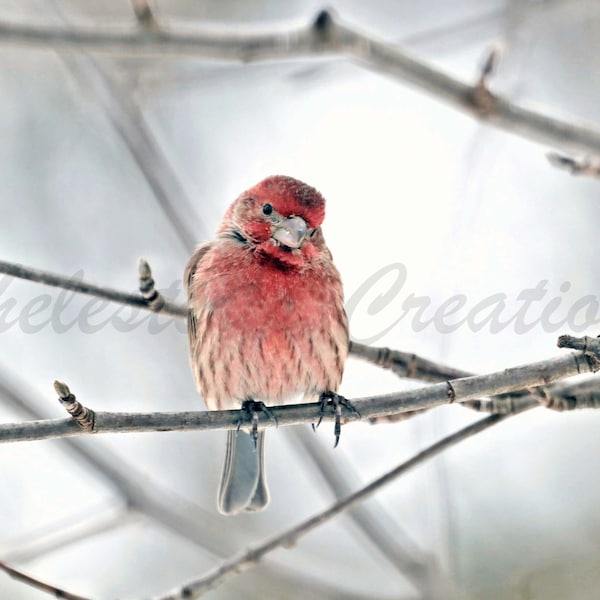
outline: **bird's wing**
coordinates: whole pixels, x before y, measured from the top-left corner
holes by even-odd
[[[184,274],[184,283],[186,287],[188,300],[188,335],[190,351],[194,348],[197,333],[196,316],[190,304],[190,297],[192,281],[195,272],[201,262],[207,253],[211,248],[213,244],[212,242],[207,242],[198,246],[190,258],[186,267]]]

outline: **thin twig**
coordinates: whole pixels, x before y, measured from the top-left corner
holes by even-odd
[[[533,406],[537,404],[546,408],[560,412],[590,408],[600,408],[600,378],[597,376],[581,382],[563,382],[550,386],[542,386],[531,389],[529,395],[515,396],[500,396],[484,400],[476,400],[465,402],[464,406],[480,412],[505,414],[506,413],[518,412],[525,407]]]
[[[380,367],[390,370],[398,376],[429,382],[437,382],[441,380],[472,376],[471,372],[440,364],[421,357],[415,354],[391,349],[387,347],[380,347],[370,346],[353,341],[350,341],[350,353],[353,357],[368,361]]]
[[[489,88],[489,81],[494,71],[496,70],[499,59],[499,48],[493,48],[488,54],[483,63],[481,68],[480,75],[474,86],[473,93],[473,101],[481,119],[485,118],[492,113],[494,106],[494,98]]]
[[[443,586],[443,576],[433,558],[426,555],[409,537],[395,521],[394,517],[388,513],[385,507],[374,498],[371,502],[354,506],[349,509],[348,516],[362,533],[380,552],[383,559],[389,562],[412,583],[421,594],[431,600],[447,597],[437,593]],[[339,454],[334,457],[329,453],[323,451],[309,428],[297,427],[290,430],[296,445],[300,445],[304,455],[316,466],[322,477],[322,482],[333,494],[335,499],[340,499],[358,487],[359,477],[353,474],[352,465]]]
[[[69,50],[75,47],[89,51],[129,56],[162,56],[166,54],[191,55],[209,60],[248,62],[316,57],[345,57],[368,69],[414,85],[476,118],[483,118],[491,124],[533,140],[559,147],[569,147],[594,155],[600,154],[600,133],[587,126],[577,126],[518,106],[495,94],[488,95],[489,110],[482,112],[480,103],[476,99],[477,84],[470,85],[442,72],[411,56],[400,47],[379,40],[341,22],[329,12],[321,11],[312,24],[289,28],[274,32],[239,31],[239,29],[211,27],[187,29],[182,25],[156,31],[75,26],[35,25],[0,22],[0,41],[61,50]]]
[[[83,541],[89,542],[93,537],[132,523],[141,519],[141,513],[132,511],[123,506],[122,501],[113,501],[108,506],[106,502],[83,509],[80,513],[71,514],[51,524],[29,530],[26,534],[11,540],[4,540],[1,546],[0,554],[8,564],[29,562],[41,556],[48,555],[56,551]]]
[[[555,152],[551,152],[546,155],[549,162],[554,167],[568,171],[572,175],[579,175],[596,177],[600,177],[600,160],[598,159],[593,160],[587,157],[578,158],[561,154]]]
[[[509,415],[492,415],[466,427],[432,445],[359,490],[335,503],[327,509],[259,545],[233,557],[205,576],[190,582],[181,588],[162,597],[158,600],[180,600],[198,597],[221,583],[226,579],[255,565],[268,553],[278,548],[289,548],[296,544],[299,539],[331,519],[347,508],[364,499],[406,472],[454,445],[504,420]]]
[[[600,408],[600,381],[597,376],[576,383],[564,382],[551,386],[542,401],[543,406],[554,410],[561,411],[589,408]]]
[[[139,294],[126,293],[109,287],[92,284],[79,279],[71,278],[18,264],[0,260],[0,272],[18,278],[55,287],[101,298],[121,304],[152,311],[146,299]],[[188,311],[187,307],[169,302],[165,302],[164,306],[159,312],[179,317],[187,317]]]
[[[198,216],[192,220],[189,216],[194,214],[191,201],[172,164],[164,155],[164,150],[157,141],[146,121],[139,107],[125,90],[118,85],[113,74],[93,56],[62,52],[60,56],[87,92],[91,90],[96,100],[148,184],[154,199],[181,240],[184,252],[189,255],[197,243],[207,233]],[[142,35],[151,35],[148,31]]]
[[[50,46],[59,52],[59,56],[87,93],[91,93],[128,151],[148,184],[154,198],[181,240],[186,253],[190,254],[198,239],[207,237],[199,218],[194,218],[195,228],[188,216],[195,212],[175,170],[167,159],[152,133],[139,106],[133,99],[128,88],[114,76],[114,69],[105,67],[97,57],[81,52],[71,52],[72,46]],[[135,30],[136,35],[150,39],[160,30],[145,0],[131,0],[138,3],[138,26]],[[45,14],[66,21],[65,13],[57,0],[44,0],[40,9]],[[60,27],[69,29],[70,25],[66,23]]]
[[[351,342],[350,352],[355,357],[369,362],[382,368],[389,369],[400,377],[429,382],[437,382],[455,378],[474,376],[474,373],[445,365],[426,359],[414,354],[395,350],[385,347],[377,347]],[[524,407],[531,407],[540,402],[539,398],[535,400],[528,391],[519,390],[506,394],[501,394],[489,400],[483,399],[470,400],[461,404],[465,407],[480,412],[496,413],[505,414],[519,411]],[[409,412],[405,412],[371,418],[370,422],[376,424],[402,421],[422,413],[428,409],[422,409]]]
[[[83,431],[89,432],[93,431],[95,415],[93,411],[82,405],[70,391],[68,386],[64,383],[59,381],[54,381],[54,388],[59,396],[59,400],[64,408],[66,409]]]
[[[53,595],[57,598],[62,598],[66,600],[90,600],[88,598],[68,592],[60,588],[48,584],[26,574],[21,571],[7,565],[4,562],[0,561],[0,569],[7,573],[11,577],[32,587]]]
[[[416,389],[376,396],[353,399],[352,403],[363,418],[369,418],[462,402],[548,384],[578,374],[594,372],[600,369],[600,360],[581,352],[573,352],[568,355],[510,368],[487,374],[451,380]],[[158,413],[95,412],[94,433],[119,433],[132,432],[234,429],[239,427],[240,410],[222,411],[197,411]],[[28,441],[75,436],[84,433],[72,419],[59,419],[0,425],[0,442]],[[274,407],[270,407],[270,415],[257,414],[261,427],[313,422],[319,412],[320,403],[311,403]],[[361,418],[354,412],[344,407],[343,422],[353,421]],[[334,414],[325,414],[323,420],[334,420]]]
[[[138,265],[139,281],[139,288],[140,292],[146,301],[150,309],[155,312],[161,312],[165,304],[165,299],[155,288],[155,283],[152,275],[150,266],[146,260],[140,257]]]

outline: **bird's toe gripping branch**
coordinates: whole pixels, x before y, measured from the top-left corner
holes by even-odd
[[[335,415],[334,430],[335,439],[334,448],[338,445],[341,432],[341,422],[342,406],[349,410],[360,419],[361,415],[351,402],[344,397],[332,391],[326,391],[320,394],[319,401],[320,401],[319,416],[317,423],[312,425],[314,431],[319,426],[325,414],[326,407],[330,405]]]
[[[248,398],[242,402],[241,414],[237,424],[237,430],[238,432],[243,423],[249,421],[251,425],[251,434],[254,444],[255,451],[257,447],[258,433],[259,412],[263,412],[278,426],[278,420],[274,414],[264,402],[255,400]]]

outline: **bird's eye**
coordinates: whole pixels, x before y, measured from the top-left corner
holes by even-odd
[[[268,215],[272,214],[273,210],[273,208],[271,204],[267,203],[262,206],[262,211],[264,215]]]

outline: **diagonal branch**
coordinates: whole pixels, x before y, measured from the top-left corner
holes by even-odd
[[[61,50],[72,50],[74,46],[81,50],[129,56],[191,55],[207,60],[250,62],[296,58],[333,57],[345,57],[367,69],[413,85],[460,110],[500,128],[529,139],[563,148],[568,147],[592,154],[600,154],[600,132],[585,126],[577,126],[519,106],[493,93],[486,94],[485,110],[481,111],[480,82],[472,84],[465,83],[415,58],[401,48],[358,30],[340,21],[327,11],[321,11],[310,25],[291,27],[274,32],[240,31],[232,28],[206,27],[159,29],[104,28],[75,26],[35,25],[0,22],[0,41]]]
[[[111,502],[109,506],[105,503],[87,508],[83,511],[48,525],[34,529],[15,539],[5,541],[1,544],[0,554],[7,563],[22,563],[29,562],[43,555],[47,555],[83,540],[89,541],[93,537],[115,529],[140,519],[141,513],[126,510],[121,503]]]
[[[369,362],[384,369],[388,369],[400,377],[429,382],[437,382],[455,378],[472,376],[474,373],[434,362],[414,354],[391,349],[386,347],[377,347],[369,346],[355,342],[351,342],[350,349],[351,354],[355,357]],[[505,394],[500,394],[489,400],[470,400],[463,403],[466,408],[482,412],[505,414],[518,411],[521,406],[529,406],[538,402],[549,408],[557,409],[551,402],[547,401],[549,394],[546,388],[539,387],[534,399],[529,391],[519,390]],[[371,423],[396,422],[410,418],[428,409],[419,409],[411,412],[405,412],[372,418]],[[577,397],[571,408],[583,407],[584,398]]]
[[[179,600],[195,598],[214,588],[230,577],[255,565],[267,554],[281,547],[288,548],[296,544],[299,539],[336,516],[344,510],[363,500],[403,474],[452,446],[506,419],[510,415],[492,415],[444,438],[393,469],[364,487],[338,501],[328,508],[288,530],[269,539],[263,543],[226,561],[219,567],[205,576],[190,582],[181,588],[159,598],[158,600]]]
[[[350,345],[350,354],[355,357],[369,362],[380,367],[390,370],[400,377],[415,379],[428,382],[438,382],[441,380],[471,376],[471,372],[440,364],[421,357],[413,353],[399,351],[384,347],[369,346],[351,340]]]
[[[4,562],[0,561],[0,570],[4,571],[11,577],[41,591],[54,595],[57,598],[62,598],[66,600],[90,600],[88,598],[70,593],[64,590],[41,581],[5,564]]]
[[[0,260],[0,272],[18,278],[100,298],[126,305],[150,311],[186,318],[188,312],[187,307],[166,301],[160,311],[155,311],[149,301],[140,294],[127,293],[105,286],[100,286],[81,280],[60,275],[14,263]]]
[[[87,90],[92,90],[97,101],[146,181],[158,205],[177,234],[186,253],[190,254],[198,240],[197,235],[201,234],[204,227],[197,216],[192,222],[189,216],[194,214],[191,202],[174,168],[168,160],[148,125],[140,108],[118,84],[114,78],[95,57],[62,52],[60,57],[83,87]],[[191,226],[197,224],[197,231]]]
[[[98,105],[120,138],[151,190],[153,197],[174,229],[187,253],[191,252],[197,241],[196,234],[188,217],[194,212],[191,204],[175,170],[167,159],[151,131],[138,104],[133,100],[129,91],[96,57],[82,52],[59,52],[73,49],[51,45],[52,49],[59,51],[58,55],[74,77],[86,91],[93,93]],[[141,35],[148,35],[159,28],[147,0],[131,0],[137,20],[137,32]],[[57,17],[64,22],[66,20],[60,4],[54,0],[44,0],[37,11],[46,16]],[[172,199],[177,198],[177,205]],[[66,24],[59,27],[70,27]]]
[[[457,403],[544,385],[580,374],[594,372],[600,369],[600,361],[588,346],[586,352],[572,352],[563,356],[518,366],[487,374],[451,380],[416,389],[352,400],[352,404],[364,419],[434,407],[451,403]],[[240,410],[222,411],[195,411],[164,413],[143,413],[95,412],[94,428],[93,433],[120,433],[131,432],[235,429],[239,427]],[[57,419],[31,422],[0,425],[0,442],[27,441],[76,436],[85,433],[73,419]],[[269,415],[258,413],[259,425],[263,427],[313,422],[319,413],[320,403],[269,407]],[[356,420],[361,417],[351,410],[344,408],[344,422]],[[324,415],[323,420],[334,420],[333,412]],[[535,405],[535,399],[522,403],[527,407]]]
[[[421,594],[432,600],[446,597],[438,593],[444,586],[444,577],[439,566],[433,558],[425,554],[396,522],[383,505],[373,498],[370,503],[360,504],[349,509],[348,514],[362,534],[380,551],[381,557],[389,562],[412,583]],[[353,472],[352,465],[339,454],[333,457],[323,452],[308,429],[299,427],[289,430],[295,440],[303,449],[303,455],[315,465],[322,476],[323,484],[330,489],[336,499],[349,495],[360,479]]]

